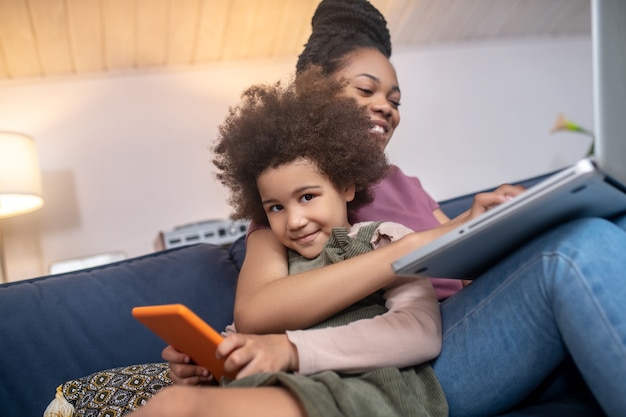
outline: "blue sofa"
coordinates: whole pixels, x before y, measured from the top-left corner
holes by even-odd
[[[104,266],[60,275],[43,277],[0,285],[0,417],[23,417],[40,416],[54,395],[56,387],[67,380],[78,378],[100,370],[140,363],[160,362],[164,343],[135,320],[130,313],[133,306],[167,303],[184,303],[219,330],[232,321],[232,307],[238,271],[245,253],[244,241],[240,239],[228,249],[208,244],[203,244],[168,250]],[[544,404],[522,408],[506,415],[510,417],[535,416],[602,416],[593,399],[576,394]],[[469,207],[472,197],[468,195],[442,202],[440,207],[452,218]],[[522,184],[529,185],[542,178],[537,177]]]

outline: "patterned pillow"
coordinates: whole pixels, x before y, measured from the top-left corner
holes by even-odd
[[[57,388],[57,394],[44,413],[44,417],[119,417],[124,416],[140,407],[157,392],[172,383],[169,374],[169,368],[167,363],[153,363],[116,368],[102,371],[77,379],[68,381]]]

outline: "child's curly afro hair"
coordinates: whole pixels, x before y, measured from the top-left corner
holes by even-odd
[[[345,188],[354,184],[356,189],[355,199],[348,205],[352,209],[371,202],[370,186],[382,179],[387,172],[389,165],[381,145],[370,135],[370,121],[365,109],[359,107],[355,100],[340,94],[345,85],[331,77],[325,76],[320,68],[314,66],[300,73],[295,80],[289,83],[278,82],[271,85],[254,85],[243,92],[241,101],[237,106],[231,107],[219,131],[213,150],[215,155],[213,161],[218,170],[216,176],[230,191],[230,203],[234,210],[231,217],[235,219],[251,219],[260,224],[267,224],[256,181],[259,175],[269,168],[275,168],[302,158],[314,163],[320,173],[326,177],[338,188]]]

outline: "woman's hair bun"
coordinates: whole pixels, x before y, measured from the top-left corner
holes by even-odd
[[[374,7],[368,0],[322,0],[318,6],[312,19],[312,34],[320,33],[342,33],[348,30],[365,35],[371,39],[387,57],[391,57],[391,42],[386,20],[379,10]]]
[[[385,18],[368,0],[324,0],[319,3],[312,19],[312,32],[303,51],[299,56],[296,66],[296,73],[302,72],[309,65],[320,65],[325,73],[333,73],[341,66],[343,58],[351,52],[361,48],[375,48],[389,59],[391,55],[391,41]]]

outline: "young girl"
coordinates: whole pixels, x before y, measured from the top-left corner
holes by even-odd
[[[428,279],[396,278],[389,271],[386,285],[379,291],[363,293],[361,301],[330,315],[307,311],[307,315],[321,317],[315,329],[286,331],[280,334],[260,335],[230,334],[217,350],[226,359],[225,368],[237,374],[237,381],[225,383],[225,388],[204,388],[204,392],[187,389],[182,395],[175,386],[153,397],[136,415],[157,415],[166,408],[178,403],[176,415],[196,415],[185,411],[195,407],[205,415],[240,415],[239,410],[252,414],[319,416],[447,416],[446,402],[428,361],[436,357],[440,350],[441,324],[437,299]],[[370,186],[384,177],[388,168],[386,158],[374,135],[369,132],[367,115],[351,97],[337,97],[344,85],[327,77],[316,67],[300,74],[296,84],[252,87],[245,92],[241,106],[232,108],[220,130],[214,163],[219,169],[217,176],[230,190],[234,218],[250,218],[259,224],[265,224],[289,253],[289,275],[333,264],[383,246],[406,235],[410,230],[396,223],[368,222],[350,225],[347,212],[371,201]],[[173,380],[179,371],[180,364],[172,363]],[[188,403],[191,392],[198,393],[193,405]],[[259,398],[258,390],[267,391]],[[326,300],[317,300],[321,307]]]

